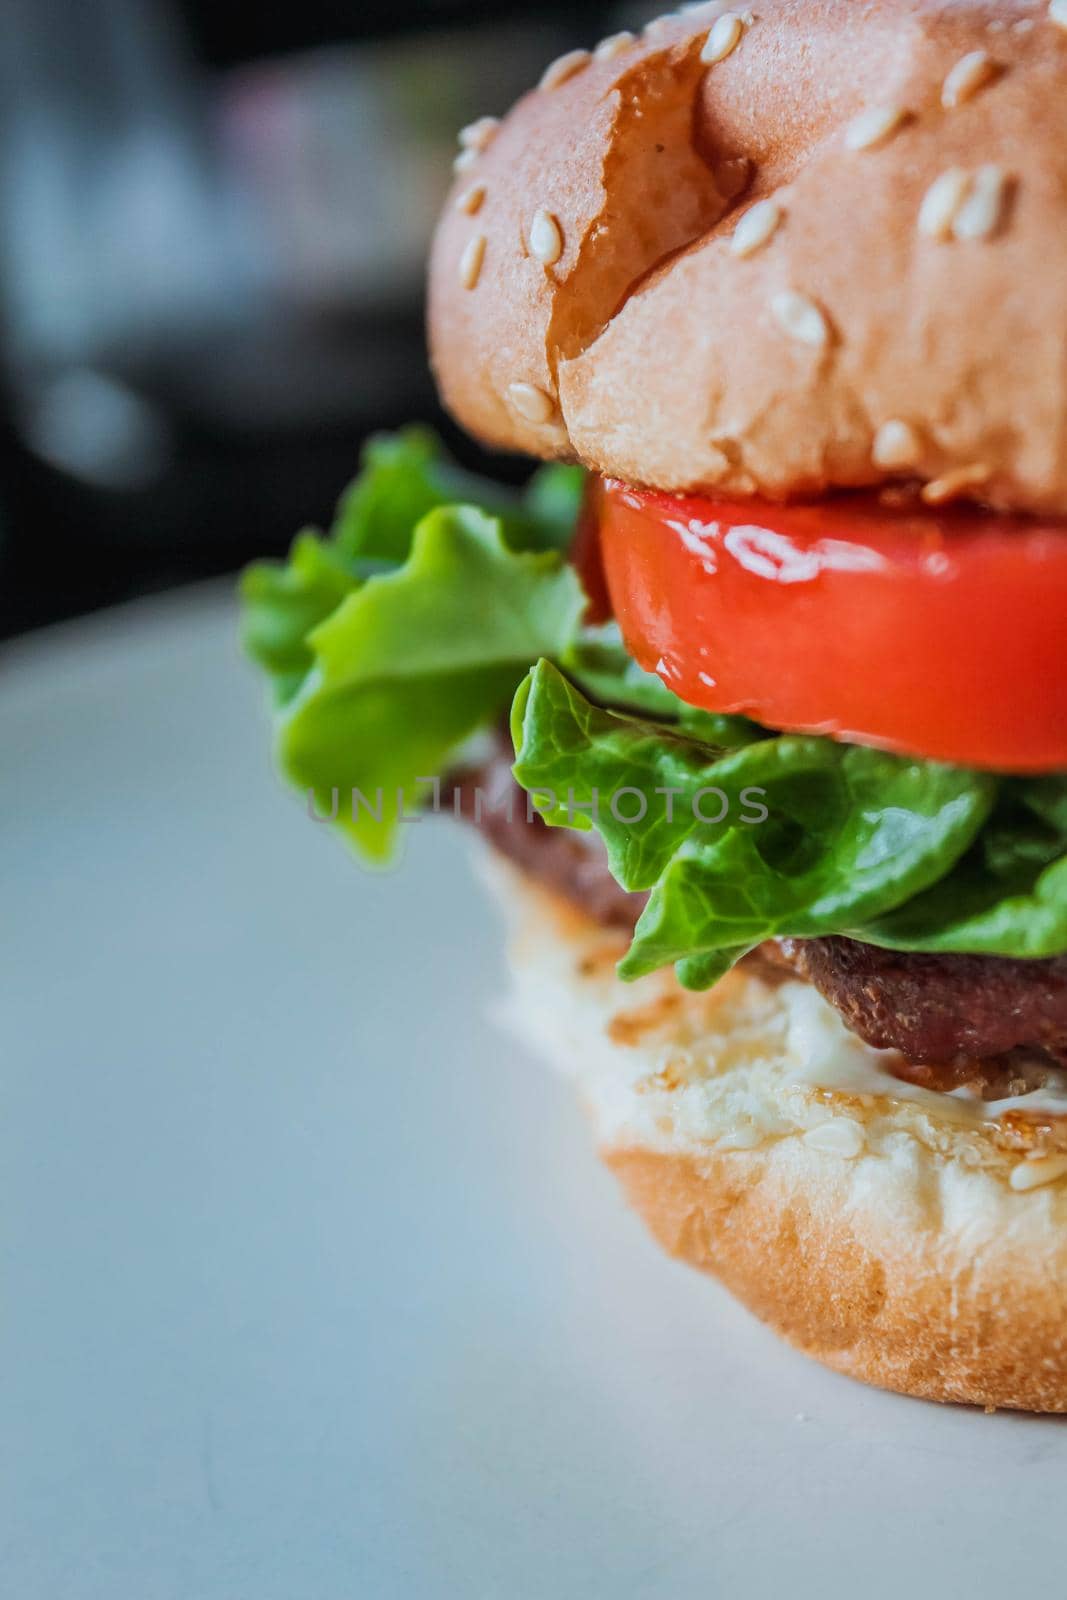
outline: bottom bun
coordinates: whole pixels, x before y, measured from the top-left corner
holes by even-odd
[[[1019,1145],[1020,1116],[993,1121],[981,1103],[913,1088],[887,1075],[885,1056],[854,1039],[815,991],[793,980],[775,983],[738,968],[707,994],[686,993],[669,973],[623,985],[613,969],[625,943],[496,864],[492,873],[513,923],[514,988],[508,1019],[578,1085],[591,1114],[602,1155],[666,1252],[714,1275],[751,1310],[800,1350],[841,1372],[877,1385],[927,1399],[1052,1412],[1067,1412],[1067,1156]]]

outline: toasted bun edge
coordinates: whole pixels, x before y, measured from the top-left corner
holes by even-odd
[[[1012,1172],[1026,1157],[1006,1147],[991,1126],[960,1123],[936,1095],[915,1102],[823,1092],[804,1083],[791,1056],[787,1000],[794,983],[772,986],[737,972],[708,995],[687,994],[666,974],[623,986],[613,972],[621,941],[496,863],[492,872],[511,921],[514,986],[508,1017],[521,1036],[574,1081],[589,1111],[601,1153],[650,1231],[669,1254],[717,1277],[738,1299],[797,1348],[825,1365],[874,1385],[937,1401],[1052,1412],[1067,1411],[1067,1180],[1059,1178],[1023,1193],[1012,1187]]]

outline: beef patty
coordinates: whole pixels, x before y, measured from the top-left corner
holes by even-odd
[[[770,972],[787,973],[810,983],[836,1008],[849,1028],[869,1045],[901,1053],[898,1075],[933,1089],[948,1090],[966,1085],[992,1100],[1040,1087],[1052,1069],[1067,1066],[1067,957],[1027,961],[988,956],[902,953],[835,936],[805,940],[781,939],[763,945],[748,958]],[[476,825],[505,857],[603,925],[632,931],[647,897],[622,890],[612,877],[596,835],[549,828],[527,811],[527,796],[513,783],[509,755],[503,750],[480,768],[455,776],[449,797],[456,814]]]
[[[612,877],[598,836],[562,828],[550,828],[535,814],[528,812],[528,798],[512,777],[509,753],[502,751],[479,768],[456,774],[449,783],[445,801],[455,814],[476,827],[500,853],[544,886],[585,912],[600,925],[632,932],[648,896],[628,893]]]

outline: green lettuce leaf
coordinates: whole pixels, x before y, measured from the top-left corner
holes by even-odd
[[[1024,958],[1043,958],[1067,951],[1067,781],[1059,776],[1032,780],[1004,779],[995,813],[971,849],[948,876],[898,910],[867,925],[861,934],[867,941],[897,949],[965,953],[1008,954]]]
[[[505,541],[515,551],[565,551],[572,536],[585,477],[580,469],[550,465],[536,473],[521,496],[462,472],[446,456],[430,430],[414,427],[396,434],[373,437],[364,448],[360,473],[344,494],[328,537],[310,528],[298,534],[286,562],[266,561],[249,566],[240,581],[242,646],[269,675],[276,704],[285,705],[295,694],[315,663],[309,635],[367,580],[393,572],[408,560],[417,526],[432,510],[455,504],[471,504],[499,519]]]
[[[446,457],[438,439],[429,429],[413,427],[396,434],[373,437],[364,448],[360,473],[342,497],[330,537],[339,554],[350,559],[372,557],[401,565],[409,556],[414,529],[428,512],[446,505],[471,504],[500,520],[507,544],[517,550],[566,550],[572,538],[585,475],[579,467],[547,466],[535,473],[521,497],[496,484],[462,471]]]
[[[316,626],[327,618],[362,580],[349,562],[330,544],[312,530],[304,530],[293,543],[287,563],[258,563],[243,574],[241,582],[242,614],[242,643],[247,652],[269,673],[276,702],[282,706],[290,700],[313,665],[313,653],[307,639]]]
[[[553,552],[516,554],[506,546],[499,521],[469,506],[434,510],[418,524],[409,558],[396,572],[366,581],[308,636],[315,665],[279,717],[277,751],[283,770],[301,789],[314,794],[320,814],[330,816],[371,859],[383,860],[392,848],[400,815],[416,806],[465,740],[501,715],[534,655],[561,653],[577,628],[585,601],[576,574]]]
[[[692,735],[596,707],[548,661],[541,661],[517,693],[512,718],[517,780],[535,795],[548,824],[597,829],[605,843],[613,873],[625,889],[652,891],[621,973],[632,978],[674,961],[684,983],[703,986],[739,953],[773,936],[810,936],[851,931],[897,908],[943,879],[970,850],[991,813],[999,791],[996,778],[936,763],[905,760],[878,751],[817,738],[778,736],[727,751]]]
[[[314,799],[317,815],[335,819],[340,830],[372,860],[383,860],[393,846],[399,816],[414,807],[472,734],[501,720],[530,662],[543,653],[562,655],[577,634],[584,601],[579,581],[561,559],[577,517],[585,474],[571,467],[546,467],[519,496],[458,471],[426,429],[372,439],[364,451],[361,474],[343,497],[328,537],[308,529],[295,540],[287,561],[257,563],[241,579],[243,644],[270,678],[276,717],[276,751],[284,774]]]

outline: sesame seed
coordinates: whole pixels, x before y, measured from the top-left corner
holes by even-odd
[[[485,255],[487,244],[486,235],[478,234],[470,240],[464,250],[460,260],[459,271],[460,281],[464,289],[473,291],[479,279]]]
[[[956,239],[962,241],[976,241],[988,239],[996,232],[1002,221],[1008,194],[1009,176],[1003,169],[994,165],[984,165],[974,174],[969,193],[953,217],[952,232]]]
[[[555,415],[556,407],[552,397],[543,390],[529,383],[523,382],[513,382],[508,386],[507,395],[514,410],[525,419],[536,424],[546,423]]]
[[[740,1123],[732,1128],[721,1138],[717,1142],[717,1147],[722,1150],[729,1150],[743,1151],[756,1149],[764,1140],[759,1130],[752,1123]]]
[[[598,61],[611,61],[632,47],[636,42],[635,36],[630,30],[623,30],[605,38],[594,48],[594,58]]]
[[[701,62],[710,65],[720,62],[732,53],[741,39],[744,28],[742,18],[734,12],[726,12],[715,21],[708,35],[700,54]]]
[[[991,468],[985,463],[974,463],[950,471],[939,478],[928,482],[921,491],[921,498],[926,504],[936,506],[946,504],[957,498],[969,488],[981,486],[987,482],[991,475]]]
[[[644,27],[643,32],[646,37],[653,40],[668,28],[673,23],[678,20],[678,13],[667,13],[651,20]]]
[[[755,203],[738,222],[731,239],[730,249],[733,255],[744,258],[753,254],[769,242],[781,223],[783,216],[782,210],[774,201],[764,200]]]
[[[679,10],[680,15],[687,16],[691,15],[701,17],[705,16],[710,20],[714,17],[719,15],[726,9],[726,0],[687,0],[687,4],[680,5]]]
[[[563,237],[559,222],[554,215],[544,208],[540,208],[535,214],[530,227],[528,239],[530,254],[547,267],[556,264],[563,253]]]
[[[470,216],[476,215],[484,203],[487,193],[487,186],[483,183],[478,183],[463,192],[456,201],[456,208],[461,212]]]
[[[552,90],[560,86],[588,66],[593,57],[588,50],[576,49],[557,58],[545,70],[539,82],[539,88],[543,90]]]
[[[1067,32],[1067,0],[1050,0],[1048,13],[1050,22]]]
[[[866,1134],[861,1124],[850,1118],[838,1117],[809,1129],[803,1136],[806,1145],[821,1152],[839,1156],[845,1159],[854,1159],[860,1155],[866,1145]]]
[[[1027,1159],[1018,1163],[1012,1170],[1009,1181],[1012,1189],[1017,1192],[1026,1192],[1057,1181],[1067,1175],[1067,1155],[1058,1155],[1036,1159]]]
[[[898,105],[886,105],[868,109],[855,118],[846,128],[844,141],[847,148],[853,151],[867,150],[883,144],[901,127],[908,115],[906,108]]]
[[[938,240],[946,240],[951,233],[954,220],[968,193],[971,185],[970,176],[961,168],[950,168],[940,175],[926,192],[919,213],[918,223],[919,231],[926,236]]]
[[[821,309],[809,298],[795,291],[788,290],[776,294],[771,303],[771,310],[782,329],[793,338],[812,347],[823,347],[829,342],[830,332],[827,320]]]
[[[945,78],[941,95],[942,105],[947,109],[953,109],[968,101],[983,87],[999,74],[1000,69],[996,61],[985,50],[976,50],[965,55],[958,61]]]
[[[475,147],[464,147],[456,157],[453,163],[453,171],[460,174],[472,167],[478,161],[480,153]]]
[[[891,419],[880,426],[875,435],[871,454],[873,463],[877,466],[889,470],[914,467],[922,454],[922,442],[916,430],[909,422],[897,419]]]
[[[458,138],[460,145],[466,149],[471,149],[481,152],[488,148],[496,136],[500,126],[500,121],[497,117],[485,116],[467,125],[459,131]]]

